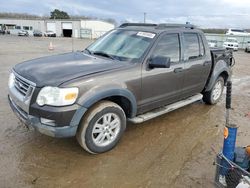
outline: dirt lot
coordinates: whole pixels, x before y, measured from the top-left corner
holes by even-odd
[[[188,106],[139,125],[129,125],[119,145],[112,151],[99,155],[91,155],[85,152],[78,144],[75,138],[63,139],[51,138],[29,130],[17,120],[7,103],[7,89],[8,75],[12,66],[22,61],[47,55],[72,51],[72,39],[27,38],[8,36],[0,36],[0,73],[1,77],[0,120],[0,187],[110,187],[209,187],[213,187],[213,181],[215,168],[212,164],[215,156],[212,148],[219,152],[223,141],[222,134],[224,122],[224,100],[215,106],[209,106],[199,102]],[[232,121],[240,126],[238,134],[238,145],[248,145],[250,134],[250,117],[245,115],[250,112],[250,55],[240,51],[235,53],[237,64],[234,69],[233,109],[232,116]],[[74,50],[82,50],[90,41],[74,39]],[[50,40],[56,48],[52,53],[47,50]]]

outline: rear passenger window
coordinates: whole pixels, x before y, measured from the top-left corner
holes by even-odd
[[[186,60],[190,60],[198,58],[200,56],[199,45],[198,35],[194,33],[184,33],[184,59]]]
[[[179,35],[177,34],[166,34],[166,35],[162,37],[156,46],[153,53],[154,56],[162,56],[169,57],[171,60],[171,62],[179,62],[180,60],[180,48]]]

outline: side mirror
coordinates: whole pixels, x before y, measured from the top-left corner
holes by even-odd
[[[169,57],[159,56],[154,56],[156,57],[151,57],[149,60],[149,68],[170,68],[170,64],[171,62]]]

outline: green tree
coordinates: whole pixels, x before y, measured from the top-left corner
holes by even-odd
[[[50,19],[70,19],[70,17],[67,12],[61,11],[57,9],[56,9],[50,13]]]
[[[103,19],[103,21],[105,21],[109,23],[114,24],[116,27],[118,25],[115,19],[111,18],[106,18],[108,19]]]

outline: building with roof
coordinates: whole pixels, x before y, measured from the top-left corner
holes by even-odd
[[[105,33],[115,28],[114,24],[109,23],[104,21],[96,20],[73,20],[67,19],[63,20],[55,19],[56,20],[50,19],[10,19],[6,18],[4,19],[0,19],[0,27],[1,31],[3,29],[10,32],[10,34],[17,34],[19,30],[24,30],[28,31],[29,35],[33,35],[33,31],[37,30],[42,32],[43,34],[47,31],[52,31],[56,33],[56,36],[63,37],[87,38],[89,38],[94,39],[99,37]]]

